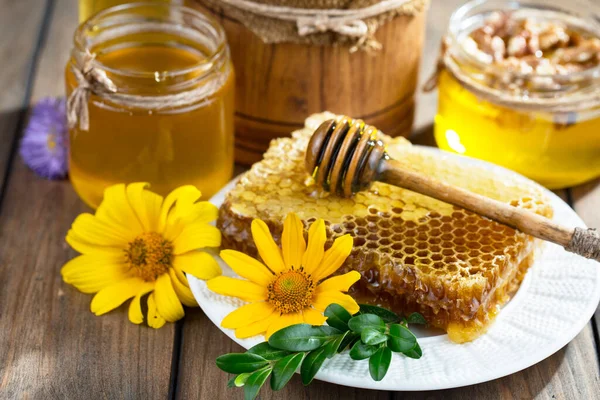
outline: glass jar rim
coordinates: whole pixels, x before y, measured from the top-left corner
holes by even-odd
[[[495,1],[491,0],[470,0],[459,7],[451,14],[447,38],[449,39],[448,50],[460,59],[476,69],[495,76],[501,76],[507,72],[501,67],[485,63],[466,51],[460,40],[460,36],[465,33],[463,24],[469,13],[481,6]],[[573,21],[578,20],[592,23],[586,24],[586,28],[600,38],[600,7],[587,0],[570,0],[571,6],[580,7],[585,7],[587,12],[591,14],[590,18],[585,19],[580,16],[569,13],[569,5],[551,5],[547,1],[535,0],[530,1],[526,0],[500,0],[495,2],[504,5],[503,9],[498,8],[493,11],[515,11],[530,8],[536,5],[541,6],[540,10],[562,14],[569,15]],[[575,71],[560,75],[560,79],[566,81],[570,80],[575,81],[600,79],[600,65],[580,71]],[[513,72],[511,75],[517,78],[529,79],[534,78],[556,78],[557,74],[546,74],[535,72]],[[482,15],[482,12],[474,15]]]
[[[97,26],[102,22],[127,14],[134,15],[135,10],[141,10],[145,8],[156,10],[162,9],[169,12],[170,17],[173,11],[178,15],[196,19],[207,25],[214,32],[216,45],[213,50],[200,61],[193,65],[183,68],[177,68],[166,71],[165,76],[169,78],[175,78],[195,72],[201,72],[200,76],[196,76],[195,79],[201,79],[219,67],[219,60],[223,58],[228,50],[225,31],[217,20],[195,9],[182,5],[158,2],[142,1],[113,6],[99,11],[80,24],[74,33],[73,40],[76,50],[82,53],[89,49],[85,42],[88,32],[95,31]],[[94,58],[93,66],[107,72],[124,77],[141,78],[154,78],[155,72],[150,71],[139,71],[117,68],[109,66]],[[188,29],[194,29],[191,25]]]

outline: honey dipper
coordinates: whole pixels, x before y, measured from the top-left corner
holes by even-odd
[[[594,229],[574,228],[565,227],[533,212],[504,203],[443,182],[420,173],[406,169],[397,161],[391,158],[386,152],[384,144],[378,138],[379,130],[360,121],[345,116],[336,120],[329,120],[322,123],[313,134],[308,145],[305,158],[306,169],[314,178],[317,185],[323,187],[326,191],[349,197],[357,192],[368,188],[373,181],[383,182],[419,193],[465,209],[503,224],[540,239],[561,245],[568,251],[600,262],[600,233]]]

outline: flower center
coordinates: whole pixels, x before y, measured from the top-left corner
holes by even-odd
[[[298,312],[311,305],[315,283],[311,276],[305,272],[301,268],[298,270],[292,270],[279,273],[275,278],[268,286],[268,302],[272,304],[276,310],[284,314],[289,313]]]
[[[56,138],[56,134],[52,133],[50,134],[48,134],[47,137],[46,142],[47,140],[47,146],[50,151],[54,151],[57,145]]]
[[[134,270],[141,278],[147,281],[154,281],[159,276],[167,272],[172,265],[173,255],[173,246],[171,242],[165,239],[159,234],[155,232],[147,232],[138,236],[130,242],[127,249],[125,250],[126,258],[130,268]]]

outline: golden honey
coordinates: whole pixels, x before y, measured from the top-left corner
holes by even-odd
[[[486,160],[514,170],[552,189],[572,186],[600,176],[600,102],[594,95],[600,88],[600,25],[597,18],[598,7],[586,2],[571,5],[552,0],[545,2],[531,2],[516,8],[513,2],[498,0],[487,0],[468,3],[457,10],[451,20],[447,42],[449,46],[444,59],[447,68],[442,71],[438,81],[439,97],[434,129],[436,142],[442,149]],[[577,19],[567,16],[570,14],[582,15]],[[494,15],[502,16],[491,23]],[[497,22],[503,16],[505,25]],[[511,30],[516,32],[512,37],[507,32]],[[564,54],[574,54],[567,58]],[[520,24],[526,28],[517,28]],[[492,37],[492,41],[483,40]]]
[[[309,138],[320,123],[335,116],[329,114],[318,114],[309,118],[305,129],[295,132],[292,138],[284,138],[274,141],[262,161],[254,165],[227,196],[221,208],[217,224],[223,234],[223,246],[255,255],[256,251],[250,231],[250,223],[255,217],[267,222],[276,241],[280,239],[284,217],[290,212],[295,212],[307,226],[317,218],[325,219],[329,246],[336,237],[349,233],[354,239],[354,249],[340,271],[357,270],[362,276],[350,294],[361,301],[388,306],[400,312],[418,311],[424,315],[430,325],[446,330],[453,341],[462,342],[472,340],[483,333],[493,321],[499,309],[518,288],[533,259],[534,251],[539,241],[505,226],[443,202],[400,188],[377,182],[368,190],[346,199],[322,192],[314,186],[307,186],[304,157]],[[382,136],[390,155],[408,168],[489,197],[551,217],[552,210],[540,187],[527,180],[511,174],[496,175],[490,170],[411,146],[406,140]]]
[[[230,180],[233,169],[233,130],[234,76],[224,38],[212,50],[203,42],[178,37],[179,33],[157,31],[151,27],[140,32],[108,36],[111,40],[102,40],[88,49],[95,57],[94,64],[103,70],[118,88],[118,92],[137,96],[156,98],[160,104],[163,98],[208,85],[217,85],[206,97],[182,102],[172,107],[154,109],[113,103],[110,98],[92,95],[87,105],[89,113],[89,130],[82,130],[78,124],[70,130],[70,179],[79,196],[92,207],[97,207],[102,199],[104,188],[115,183],[149,182],[153,190],[163,195],[182,185],[194,185],[202,191],[204,197],[209,197]],[[135,20],[139,19],[136,7],[111,13],[99,13],[98,18],[108,20],[129,15]],[[73,56],[66,68],[67,94],[70,95],[78,84],[72,70],[77,61]],[[214,24],[199,13],[182,7],[177,9],[196,20],[196,24]],[[164,25],[170,17],[177,19],[177,12],[164,13],[168,6],[163,5],[163,13],[156,11],[155,15]],[[86,29],[94,30],[94,21]]]
[[[525,112],[500,106],[482,100],[465,88],[445,70],[440,77],[438,86],[439,96],[434,132],[437,144],[442,149],[485,160],[510,168],[552,189],[576,185],[594,178],[600,175],[600,109],[592,118],[584,119],[580,114],[579,121],[570,122],[568,114],[562,121],[558,116],[545,112]]]

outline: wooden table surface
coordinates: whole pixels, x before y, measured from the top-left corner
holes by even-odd
[[[77,214],[89,210],[77,197],[68,181],[53,182],[40,179],[25,167],[18,155],[17,146],[30,104],[43,96],[64,94],[63,73],[77,19],[77,6],[75,0],[0,0],[0,147],[0,399],[56,399],[137,398],[141,399],[242,398],[242,392],[226,388],[227,375],[216,368],[214,360],[220,354],[242,350],[210,322],[199,309],[186,309],[185,319],[157,330],[128,322],[125,306],[100,318],[89,312],[90,297],[63,283],[59,272],[62,265],[76,254],[65,244],[64,236]],[[600,317],[598,313],[571,343],[551,357],[519,373],[484,384],[444,391],[408,393],[359,390],[316,381],[306,389],[297,377],[281,392],[262,391],[261,399],[435,399],[440,398],[473,399],[591,399],[600,397],[599,348],[598,326]],[[446,26],[449,13],[462,1],[434,0],[430,11],[421,81],[432,71],[440,37]],[[558,192],[589,225],[600,227],[600,180]],[[414,142],[431,143],[431,124],[437,100],[433,94],[420,96]]]

